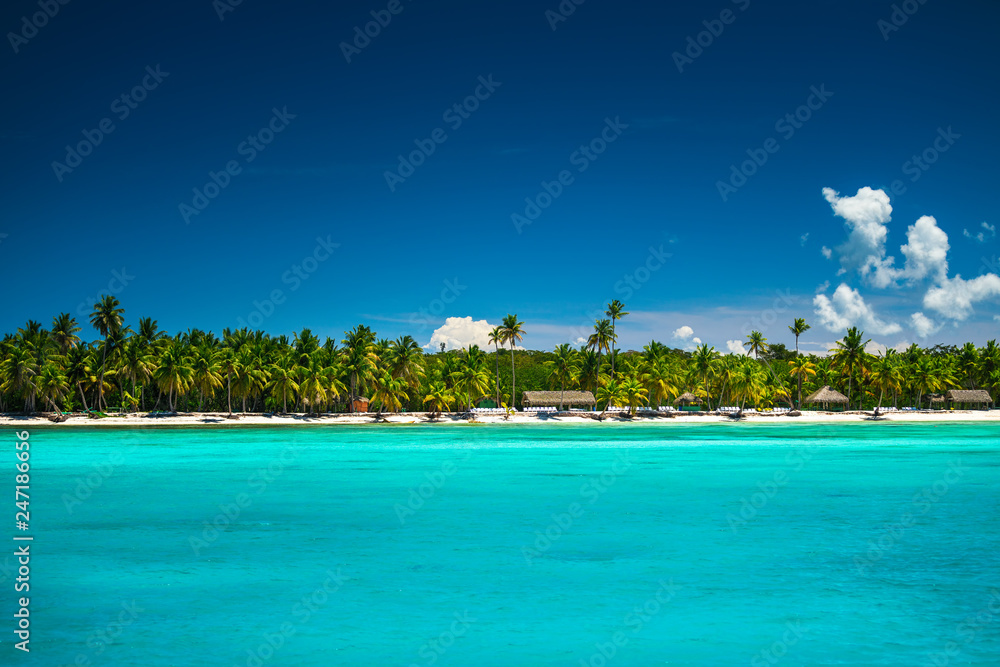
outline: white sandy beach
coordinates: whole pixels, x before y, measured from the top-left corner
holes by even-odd
[[[231,419],[222,413],[182,413],[172,416],[153,417],[140,413],[98,419],[77,415],[57,424],[52,422],[47,415],[22,416],[9,414],[0,416],[0,426],[24,428],[49,427],[136,427],[179,426],[204,427],[224,426],[337,425],[376,424],[376,414],[332,414],[319,416],[246,414]],[[601,422],[592,417],[599,413],[551,413],[544,415],[519,413],[506,420],[500,415],[477,415],[473,420],[460,413],[448,413],[432,421],[426,413],[402,413],[383,416],[378,424],[474,425],[479,424],[590,424],[594,426],[653,423],[674,424],[733,423],[729,417],[712,413],[703,414],[687,412],[673,416],[639,415],[630,419],[608,413]],[[1000,410],[940,410],[886,413],[880,421],[891,422],[930,423],[1000,421]],[[855,423],[866,420],[867,414],[859,411],[841,412],[807,411],[798,416],[758,414],[745,415],[740,423],[768,424],[825,423]]]

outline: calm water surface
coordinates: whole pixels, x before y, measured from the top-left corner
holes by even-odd
[[[12,650],[11,620],[0,635],[4,660],[45,665],[475,665],[855,665],[1000,665],[1000,429],[990,425],[784,425],[666,423],[657,425],[215,428],[34,430],[32,443],[31,657]],[[4,619],[13,612],[13,556],[0,557]],[[13,455],[0,494],[13,499]]]

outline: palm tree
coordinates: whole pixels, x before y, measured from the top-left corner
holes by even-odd
[[[84,410],[89,411],[84,390],[97,381],[93,371],[93,349],[84,344],[70,348],[66,357],[66,374],[68,382],[72,383],[78,390]]]
[[[144,346],[138,337],[132,336],[121,350],[121,369],[123,379],[131,379],[133,398],[137,395],[137,385],[140,381],[144,384],[151,378],[156,367],[156,363],[153,354],[148,347]]]
[[[605,407],[602,414],[606,411],[608,407],[616,407],[627,403],[628,397],[621,383],[610,378],[606,383],[598,387],[596,399],[605,403]]]
[[[279,393],[282,399],[282,413],[287,415],[287,400],[289,393],[299,392],[299,385],[296,380],[298,370],[290,355],[281,355],[268,367],[269,379],[266,389]]]
[[[186,392],[190,386],[193,375],[189,359],[182,344],[175,342],[164,348],[160,358],[158,366],[153,373],[153,380],[159,385],[160,389],[168,394],[168,407],[172,413],[175,409],[174,397],[176,393],[178,398]]]
[[[53,359],[43,365],[37,379],[36,384],[39,396],[49,402],[57,416],[61,413],[57,403],[62,403],[66,398],[66,391],[68,387],[68,381],[61,368]]]
[[[607,309],[605,313],[611,320],[612,340],[616,342],[617,340],[615,329],[616,321],[630,314],[624,311],[624,305],[618,300],[614,300],[607,305]],[[615,377],[615,358],[612,356],[612,369],[611,376]]]
[[[0,390],[12,393],[24,392],[25,405],[24,409],[26,413],[34,412],[35,402],[35,396],[37,392],[36,377],[39,372],[39,365],[33,346],[22,339],[20,344],[12,347],[0,365]]]
[[[193,385],[199,390],[199,411],[203,410],[205,396],[207,395],[211,398],[214,394],[215,390],[221,388],[223,384],[222,373],[221,354],[206,344],[204,344],[194,349],[191,365],[193,375],[192,379]]]
[[[859,372],[863,373],[867,367],[867,361],[869,356],[865,350],[867,344],[871,340],[862,340],[864,334],[856,327],[850,327],[843,339],[836,342],[837,347],[829,351],[833,353],[833,364],[848,376],[849,389],[848,394],[848,406],[850,406],[853,388],[853,381],[855,373]]]
[[[816,365],[806,357],[798,356],[789,363],[789,374],[796,379],[798,388],[798,397],[797,406],[801,409],[802,391],[803,380],[807,380],[811,377],[816,375]]]
[[[495,326],[490,330],[488,344],[495,344],[495,378],[496,400],[496,407],[500,406],[499,371],[499,346],[504,343],[503,327]]]
[[[376,334],[366,326],[360,325],[345,333],[345,337],[342,341],[346,348],[342,351],[343,364],[349,373],[350,381],[350,404],[351,412],[354,412],[354,400],[359,397],[359,386],[363,387],[373,375],[377,358],[374,349]]]
[[[544,366],[549,370],[549,377],[550,381],[557,383],[561,390],[559,410],[564,410],[564,396],[567,381],[572,383],[579,369],[579,362],[576,351],[568,344],[561,344],[555,348],[555,359],[544,362]]]
[[[67,313],[62,313],[53,318],[52,329],[49,334],[50,338],[55,344],[60,354],[66,355],[69,350],[74,347],[80,342],[80,338],[76,335],[81,329],[77,324],[76,320]]]
[[[880,392],[877,407],[881,408],[882,400],[886,390],[890,390],[895,394],[901,388],[903,377],[899,362],[899,355],[891,349],[880,355],[873,361],[870,373],[870,379],[874,387],[878,388]]]
[[[621,384],[621,390],[630,409],[630,414],[634,416],[637,408],[640,404],[648,400],[648,391],[636,377],[627,377]]]
[[[807,324],[804,318],[796,318],[791,326],[788,327],[795,337],[795,347],[796,357],[799,357],[799,348],[798,346],[800,334],[801,335],[811,328],[811,326]],[[802,377],[798,377],[798,407],[801,408]]]
[[[478,346],[472,345],[463,353],[458,369],[452,373],[455,391],[465,396],[467,407],[470,411],[472,402],[485,395],[488,388],[488,374],[486,356]]]
[[[511,407],[516,407],[516,378],[514,364],[514,350],[517,343],[521,341],[525,332],[522,327],[523,322],[517,321],[517,314],[509,314],[504,317],[502,327],[503,343],[510,343],[511,355],[512,379]]]
[[[428,392],[422,402],[426,404],[430,404],[432,419],[440,416],[442,410],[450,410],[450,406],[454,399],[452,394],[443,381],[436,380],[431,382]]]
[[[759,353],[766,352],[768,348],[766,339],[760,331],[752,331],[750,335],[747,336],[747,341],[743,343],[744,347],[748,348],[748,353],[753,353],[756,360],[759,358]]]
[[[594,331],[589,337],[587,343],[588,349],[595,350],[597,354],[598,359],[595,382],[594,386],[599,389],[601,384],[600,379],[601,358],[603,353],[610,352],[610,347],[614,344],[615,340],[610,320],[605,319],[595,320]]]
[[[383,411],[392,413],[401,411],[402,406],[399,396],[406,396],[407,382],[402,377],[394,378],[388,371],[381,371],[375,382],[375,390],[372,398],[379,406],[379,417]]]
[[[647,354],[641,378],[647,388],[651,400],[658,406],[663,404],[671,397],[679,393],[678,382],[679,373],[675,361],[664,354],[658,354],[654,352],[652,355]]]
[[[92,325],[104,339],[102,354],[101,370],[98,381],[98,409],[105,407],[103,399],[103,387],[108,346],[108,339],[110,335],[119,331],[124,320],[123,315],[124,311],[116,297],[104,294],[94,306],[90,321]]]
[[[713,369],[715,359],[718,355],[714,348],[703,343],[696,348],[692,358],[692,364],[694,372],[698,374],[702,379],[706,398],[706,408],[711,411],[711,400],[708,381],[709,376]]]

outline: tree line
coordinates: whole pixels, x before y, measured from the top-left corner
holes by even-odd
[[[827,384],[848,396],[848,407],[864,408],[879,405],[921,405],[928,394],[954,389],[986,389],[994,398],[1000,388],[1000,350],[993,339],[980,349],[973,344],[885,351],[875,355],[865,351],[869,341],[858,328],[850,328],[827,357],[799,353],[798,341],[811,327],[800,317],[788,327],[794,350],[755,331],[746,337],[744,355],[722,354],[704,343],[691,350],[672,348],[653,340],[640,351],[620,351],[616,346],[618,324],[629,314],[621,302],[612,300],[583,346],[559,345],[551,352],[518,349],[526,331],[516,315],[509,314],[489,333],[489,351],[473,345],[461,350],[425,352],[410,335],[385,340],[363,324],[345,332],[342,340],[320,339],[306,328],[290,337],[246,329],[224,329],[221,336],[194,328],[169,336],[152,318],[140,318],[134,328],[125,324],[124,309],[114,296],[102,296],[94,306],[88,323],[100,337],[89,342],[81,338],[82,326],[68,313],[57,314],[48,330],[34,320],[0,340],[0,412],[86,411],[100,414],[110,410],[316,413],[353,411],[355,398],[368,397],[371,411],[463,411],[483,402],[519,407],[524,390],[593,391],[600,407],[663,405],[688,392],[707,410],[726,405],[763,408],[777,406],[802,407],[803,396]]]

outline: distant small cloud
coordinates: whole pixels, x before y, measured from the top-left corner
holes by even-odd
[[[738,340],[727,340],[726,345],[729,353],[735,355],[744,356],[747,354],[747,350],[744,347],[742,341]]]
[[[828,279],[821,284],[816,287],[815,292],[817,294],[826,292],[831,283]]]
[[[808,232],[806,233],[800,237],[800,245],[804,247],[810,235]]]
[[[673,338],[681,340],[687,340],[691,338],[694,333],[693,329],[689,326],[684,325],[680,327],[672,332]]]
[[[832,249],[829,248],[825,246],[821,246],[821,252],[824,257],[828,260],[832,258]]]
[[[979,243],[983,243],[987,240],[996,237],[996,229],[995,225],[990,225],[983,221],[979,227],[984,230],[979,232],[976,234],[971,234],[967,229],[963,229],[963,235],[967,238],[974,240]]]
[[[942,325],[936,323],[921,312],[916,312],[911,315],[911,326],[920,338],[926,338],[940,330]]]

